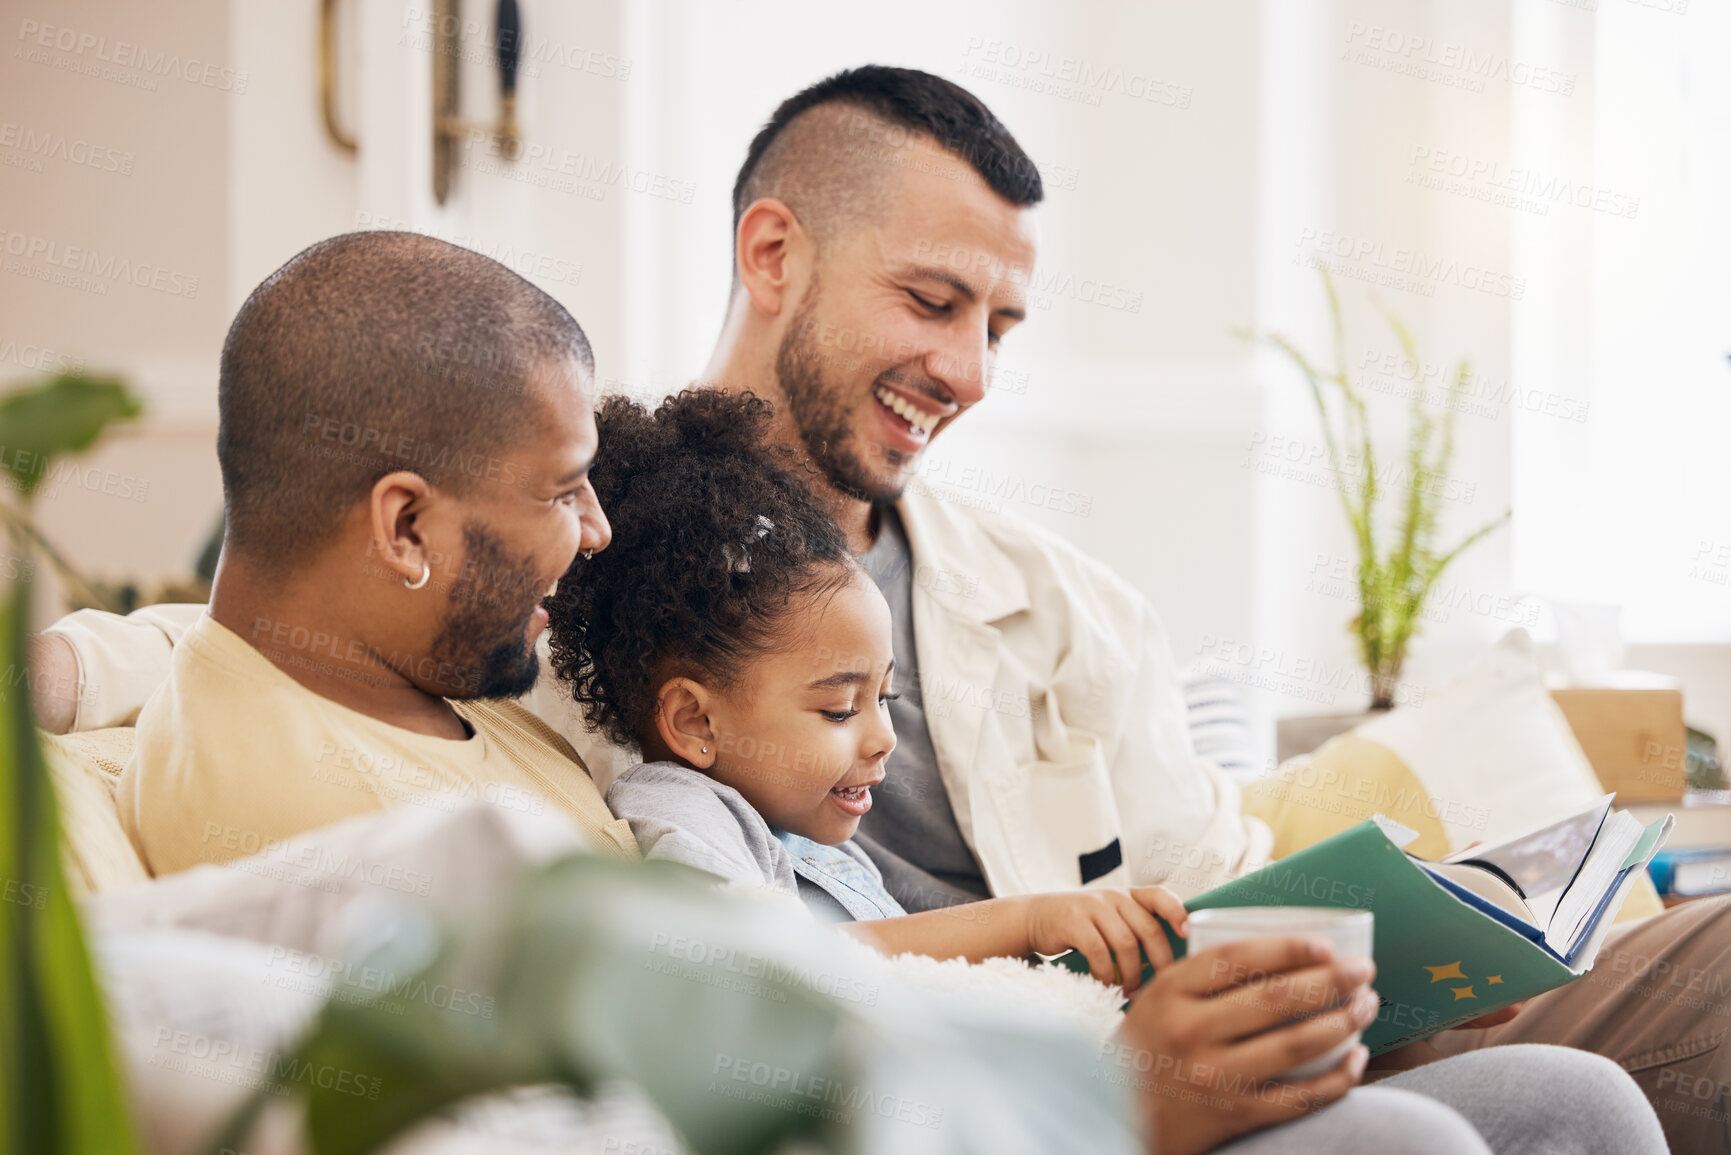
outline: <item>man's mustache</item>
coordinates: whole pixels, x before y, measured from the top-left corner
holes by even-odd
[[[919,380],[912,380],[903,375],[903,371],[899,369],[889,369],[880,374],[874,383],[894,385],[907,391],[919,394],[941,406],[949,406],[957,403],[951,395],[922,374]]]

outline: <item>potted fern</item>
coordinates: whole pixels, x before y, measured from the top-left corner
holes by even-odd
[[[1456,401],[1472,378],[1468,361],[1457,361],[1440,414],[1427,400],[1423,389],[1415,390],[1409,412],[1407,441],[1403,465],[1387,475],[1389,490],[1371,434],[1365,391],[1348,375],[1344,318],[1338,293],[1327,271],[1321,273],[1332,323],[1334,368],[1326,370],[1283,335],[1271,334],[1253,338],[1287,357],[1305,378],[1316,407],[1331,467],[1344,474],[1336,487],[1359,554],[1356,581],[1359,611],[1349,626],[1370,682],[1372,711],[1392,707],[1410,643],[1418,628],[1427,600],[1443,573],[1462,553],[1510,519],[1509,510],[1448,547],[1441,542],[1440,513],[1453,454]],[[1404,355],[1414,364],[1420,363],[1412,333],[1391,315],[1388,321]],[[1385,495],[1393,500],[1389,513],[1383,513]]]

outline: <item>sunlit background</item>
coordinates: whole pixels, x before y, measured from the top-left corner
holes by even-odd
[[[1047,191],[1029,321],[1005,343],[993,395],[930,450],[926,473],[979,502],[1040,521],[1113,567],[1155,602],[1181,665],[1205,662],[1244,690],[1257,744],[1271,755],[1276,718],[1362,709],[1368,696],[1349,641],[1355,555],[1303,379],[1243,334],[1278,330],[1326,360],[1331,342],[1318,265],[1331,267],[1349,308],[1345,357],[1372,397],[1379,440],[1397,461],[1413,392],[1440,396],[1458,358],[1469,360],[1443,522],[1451,540],[1513,508],[1513,519],[1447,573],[1404,676],[1415,686],[1439,686],[1509,628],[1530,627],[1554,657],[1559,602],[1574,620],[1618,624],[1626,665],[1681,676],[1690,721],[1731,739],[1731,10],[1702,0],[1112,3],[746,0],[525,0],[519,160],[506,160],[479,129],[458,146],[445,203],[433,188],[433,0],[5,0],[0,85],[0,384],[66,368],[122,373],[149,401],[147,419],[47,486],[42,527],[76,564],[101,576],[156,580],[187,572],[221,510],[214,444],[217,354],[232,311],[259,280],[310,241],[363,226],[419,229],[503,259],[566,304],[590,334],[607,387],[647,396],[675,390],[703,370],[729,285],[731,184],[750,138],[780,100],[835,69],[871,61],[924,68],[966,85],[997,111],[1044,173]],[[467,0],[456,19],[460,116],[482,127],[500,114],[490,4]],[[1422,357],[1406,360],[1385,315],[1412,331]],[[329,112],[321,97],[321,28],[329,31]]]

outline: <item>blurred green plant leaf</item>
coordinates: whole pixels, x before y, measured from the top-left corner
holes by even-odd
[[[46,765],[37,743],[27,681],[8,676],[10,691],[0,696],[0,896],[0,1035],[0,1137],[9,1155],[121,1155],[134,1150],[126,1101],[115,1067],[103,1009],[61,859],[57,808]],[[0,611],[0,641],[8,674],[23,670],[29,584],[13,584]]]
[[[329,1001],[298,1050],[295,1070],[351,1073],[351,1079],[298,1079],[293,1089],[305,1095],[309,1138],[317,1155],[364,1155],[416,1122],[463,1099],[507,1087],[559,1083],[584,1096],[615,1078],[636,1084],[699,1155],[757,1155],[798,1136],[822,1136],[829,1123],[760,1095],[736,1095],[715,1072],[738,1057],[819,1080],[855,1077],[837,1005],[812,987],[796,948],[768,946],[774,932],[749,926],[753,911],[716,900],[711,879],[666,862],[625,863],[584,855],[561,860],[530,874],[507,900],[444,934],[435,961],[408,973],[397,970],[388,942],[351,972],[390,975],[383,992],[350,991]],[[466,1013],[426,995],[433,990],[488,992],[488,1014]],[[219,1143],[238,1148],[249,1120],[243,1115]],[[671,928],[693,948],[670,951]],[[378,1095],[354,1093],[357,1083]]]
[[[31,588],[27,576],[7,587],[0,611],[0,644],[5,676],[0,686],[0,1034],[0,1147],[7,1155],[124,1155],[134,1149],[130,1114],[115,1064],[102,1004],[63,863],[58,809],[49,773],[37,741],[27,669],[25,634]],[[55,456],[88,448],[111,422],[136,416],[141,406],[120,381],[64,374],[41,386],[14,391],[0,399],[0,461],[28,502]],[[40,548],[57,565],[65,564],[42,538],[25,510],[2,505],[14,549]]]
[[[32,494],[46,474],[48,462],[54,457],[87,449],[111,422],[136,418],[142,410],[141,403],[120,380],[68,374],[55,377],[41,386],[14,391],[0,399],[0,443],[4,449],[4,467],[25,496]]]

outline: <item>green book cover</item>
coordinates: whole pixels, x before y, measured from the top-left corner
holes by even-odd
[[[1377,1018],[1362,1035],[1374,1056],[1562,985],[1589,969],[1604,929],[1613,918],[1627,880],[1651,857],[1670,825],[1667,817],[1651,823],[1625,861],[1599,930],[1588,937],[1572,968],[1542,946],[1451,894],[1402,851],[1374,821],[1368,821],[1185,902],[1188,910],[1257,906],[1308,906],[1368,910],[1374,914],[1375,987],[1383,1002]],[[1086,960],[1073,950],[1054,961],[1085,974]],[[1186,942],[1167,930],[1176,957],[1184,957]]]

